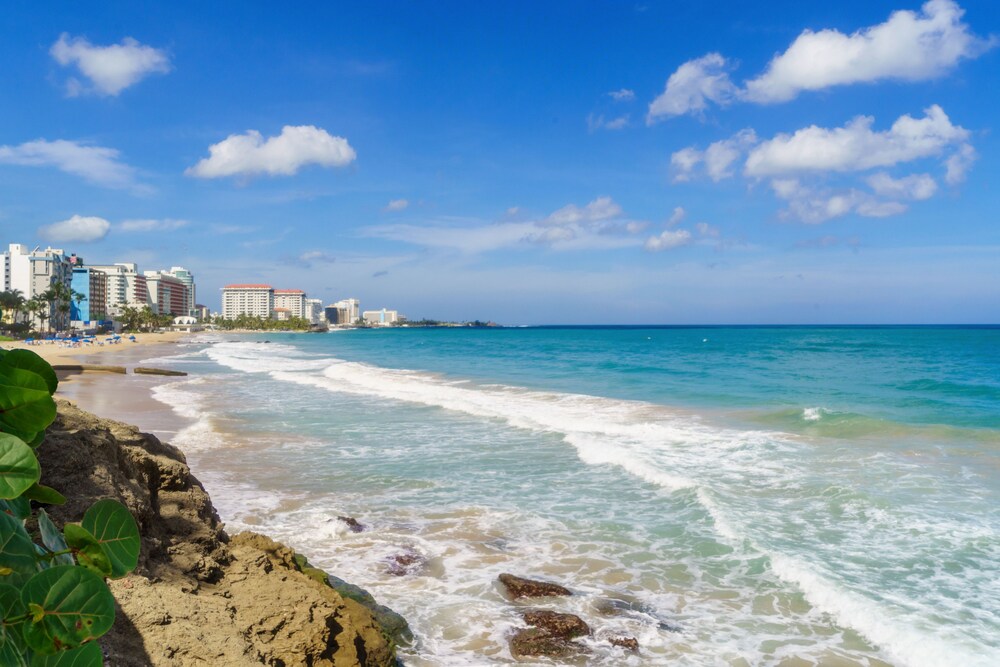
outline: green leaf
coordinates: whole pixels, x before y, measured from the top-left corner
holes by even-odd
[[[60,505],[65,504],[66,499],[61,493],[50,487],[36,483],[27,489],[23,494],[26,498],[43,504],[56,505]]]
[[[19,650],[17,646],[12,641],[8,641],[0,644],[0,665],[7,667],[27,667],[25,660],[23,651]]]
[[[0,615],[4,620],[25,615],[26,608],[21,600],[19,589],[8,584],[0,584]],[[3,627],[4,643],[13,645],[18,653],[22,653],[25,648],[20,624],[9,625],[5,623]],[[9,663],[0,662],[5,665]]]
[[[141,542],[138,527],[133,517],[126,507],[117,501],[106,499],[97,502],[87,510],[80,524],[93,535],[103,547],[110,560],[112,569],[111,577],[116,579],[125,576],[137,566]]]
[[[0,567],[10,568],[11,572],[32,575],[38,571],[36,555],[34,545],[26,531],[22,521],[0,511]]]
[[[103,656],[99,645],[95,642],[88,642],[78,648],[49,655],[35,655],[30,664],[30,667],[103,667]]]
[[[17,498],[39,481],[40,475],[40,467],[36,458],[30,447],[18,438],[6,433],[0,433],[0,498],[5,499]]]
[[[51,552],[65,551],[69,547],[63,535],[53,523],[44,510],[38,510],[37,521],[43,544]],[[70,554],[61,554],[54,557],[52,561],[53,565],[73,565],[74,561]]]
[[[106,633],[112,626],[114,619],[114,598],[102,578],[84,568],[64,565],[51,568],[35,575],[24,584],[21,593],[22,602],[27,606],[33,617],[23,625],[23,636],[30,649],[44,655],[51,655],[58,651],[77,647]]]
[[[111,562],[100,543],[89,531],[77,524],[66,524],[63,530],[68,546],[73,549],[80,565],[103,577],[111,576],[112,571]]]
[[[29,517],[31,513],[30,501],[22,495],[16,498],[10,499],[0,499],[0,512],[5,512],[18,519],[24,520]]]
[[[54,394],[58,386],[57,375],[51,365],[35,352],[23,349],[15,349],[0,357],[0,367],[17,368],[32,372],[40,376],[45,382],[50,394]]]
[[[32,441],[55,419],[56,407],[45,380],[40,376],[33,372],[0,364],[0,431],[17,435],[28,441]]]

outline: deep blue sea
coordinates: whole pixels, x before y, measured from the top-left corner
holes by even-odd
[[[206,336],[161,362],[192,373],[154,391],[190,424],[175,439],[208,489],[231,531],[251,527],[285,541],[339,577],[358,583],[409,619],[417,638],[402,654],[408,666],[513,664],[506,642],[527,604],[507,601],[495,579],[501,571],[559,582],[576,593],[538,605],[579,615],[594,628],[585,665],[878,665],[992,667],[1000,662],[1000,328],[585,327],[571,328],[350,330],[311,335]],[[611,635],[636,636],[642,649],[636,655],[606,643]],[[368,529],[354,534],[336,516],[354,516]]]

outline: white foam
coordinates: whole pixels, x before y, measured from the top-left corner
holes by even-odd
[[[803,410],[802,417],[804,421],[819,421],[826,412],[822,407],[808,407]]]

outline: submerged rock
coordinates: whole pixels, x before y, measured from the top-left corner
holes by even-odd
[[[415,573],[425,567],[427,563],[427,559],[420,553],[412,549],[408,549],[404,551],[392,555],[387,558],[387,573],[396,576],[403,576]]]
[[[572,614],[555,612],[548,610],[534,610],[523,613],[523,619],[528,625],[543,629],[553,636],[564,639],[570,639],[591,634],[591,630],[587,623],[577,616]]]
[[[639,646],[638,641],[635,637],[621,636],[611,636],[607,639],[610,644],[633,651],[639,651]]]
[[[365,531],[365,527],[353,517],[343,516],[338,516],[337,519],[347,525],[351,532],[358,533]]]
[[[545,657],[557,659],[569,658],[587,652],[585,647],[569,640],[555,636],[543,628],[528,628],[517,631],[510,639],[509,643],[511,654],[518,659],[522,658]]]
[[[499,579],[513,599],[527,597],[571,596],[572,592],[564,587],[557,584],[522,578],[508,573],[499,574]]]

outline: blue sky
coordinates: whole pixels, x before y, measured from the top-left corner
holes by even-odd
[[[0,241],[60,246],[92,262],[137,261],[144,270],[182,265],[196,273],[200,301],[218,309],[220,287],[227,282],[264,282],[303,289],[325,301],[358,296],[364,308],[390,307],[415,318],[492,319],[505,323],[707,323],[1000,322],[1000,161],[996,131],[1000,98],[1000,4],[984,1],[830,3],[716,2],[681,8],[665,2],[471,2],[261,3],[7,3],[0,33]]]

